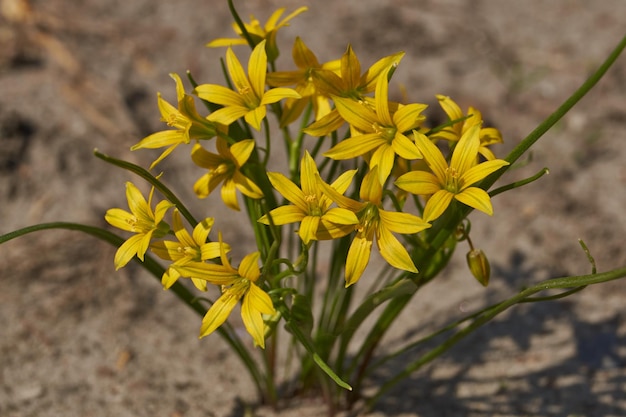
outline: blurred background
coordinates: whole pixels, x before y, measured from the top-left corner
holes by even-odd
[[[0,233],[42,222],[69,221],[104,226],[104,212],[111,207],[126,207],[124,182],[138,179],[93,157],[94,149],[147,167],[160,151],[129,151],[130,146],[149,134],[165,128],[156,105],[157,91],[173,103],[176,88],[168,73],[190,71],[200,83],[222,83],[219,61],[225,50],[204,47],[211,39],[234,36],[226,1],[0,0]],[[255,394],[236,358],[217,336],[197,340],[200,319],[133,264],[115,273],[113,266],[114,249],[78,232],[46,231],[3,244],[0,248],[0,416],[242,416],[242,403],[256,403]],[[430,104],[428,115],[444,119],[434,94],[448,94],[465,109],[471,104],[482,111],[487,124],[501,129],[505,143],[493,148],[499,158],[505,155],[569,96],[620,41],[626,27],[626,3],[621,0],[586,2],[574,0],[530,1],[396,0],[295,1],[251,0],[234,2],[245,21],[251,13],[264,22],[275,9],[285,6],[287,14],[304,4],[310,8],[279,33],[280,69],[292,69],[291,48],[295,36],[300,36],[322,61],[339,58],[350,43],[365,69],[384,55],[406,51],[390,87],[392,98],[399,99],[402,85],[411,101]],[[626,106],[626,59],[623,55],[598,86],[541,140],[521,166],[503,178],[502,184],[549,167],[551,174],[526,188],[494,198],[495,217],[472,214],[472,240],[487,253],[493,268],[492,284],[485,290],[466,271],[463,245],[441,279],[427,287],[386,338],[389,346],[499,300],[541,279],[589,272],[591,268],[576,239],[585,240],[601,271],[626,265],[626,191]],[[619,281],[588,289],[565,300],[517,307],[475,334],[391,393],[370,416],[626,415],[626,322],[624,282]],[[187,149],[180,148],[161,165],[165,179],[199,216],[214,216],[227,241],[238,242],[235,252],[243,254],[254,248],[242,216],[231,213],[218,199],[196,200],[190,185],[203,173],[190,162]],[[287,402],[281,412],[258,407],[255,416],[318,416],[325,410],[316,398]],[[235,51],[245,57],[245,46]]]

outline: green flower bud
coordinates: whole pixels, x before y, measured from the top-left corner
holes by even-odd
[[[486,287],[488,285],[490,277],[490,267],[489,262],[486,256],[482,250],[478,249],[472,249],[467,253],[466,257],[468,265],[472,274],[477,280],[481,284]]]

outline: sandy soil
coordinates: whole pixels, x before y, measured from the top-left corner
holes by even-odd
[[[29,10],[18,0],[0,0],[0,233],[40,222],[63,220],[104,226],[103,214],[109,207],[125,207],[124,183],[131,175],[111,168],[91,155],[94,148],[145,165],[155,156],[149,152],[130,153],[129,147],[148,134],[162,129],[156,104],[157,90],[171,101],[175,87],[167,73],[191,70],[201,82],[220,82],[217,59],[223,52],[202,47],[210,39],[231,34],[225,1],[31,1]],[[198,341],[199,319],[135,266],[114,273],[112,248],[76,232],[44,232],[4,244],[0,250],[0,417],[240,416],[258,400],[240,365],[217,336]],[[350,42],[364,65],[400,49],[407,53],[393,80],[405,84],[410,99],[435,105],[434,94],[443,93],[480,108],[488,121],[502,130],[506,143],[495,152],[502,157],[572,92],[620,40],[626,26],[626,3],[622,0],[586,2],[572,0],[528,1],[397,0],[295,1],[239,1],[242,15],[253,13],[264,20],[276,7],[308,5],[311,9],[280,34],[286,65],[293,37],[300,34],[322,61],[337,58]],[[520,178],[549,166],[550,174],[538,183],[495,199],[495,217],[473,215],[473,240],[488,253],[494,269],[491,286],[485,290],[470,278],[463,264],[464,248],[439,280],[418,296],[386,340],[387,347],[500,299],[539,279],[589,272],[590,267],[576,240],[585,239],[601,271],[626,265],[626,191],[626,151],[622,145],[626,130],[626,56],[586,98],[538,144],[529,163],[507,178]],[[626,319],[624,282],[618,281],[585,290],[566,300],[514,308],[391,392],[369,416],[626,416]],[[324,405],[313,399],[289,403],[280,412],[256,406],[256,416],[323,416]],[[163,165],[169,176],[184,185],[198,176],[184,151]],[[227,241],[240,241],[242,253],[253,247],[239,218],[222,222]],[[223,205],[195,201],[190,190],[180,191],[196,212],[220,216]]]

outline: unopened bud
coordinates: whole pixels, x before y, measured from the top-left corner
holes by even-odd
[[[472,249],[467,253],[466,257],[468,265],[472,274],[477,280],[481,284],[486,287],[488,285],[490,277],[490,266],[487,258],[485,254],[482,250],[478,249]]]

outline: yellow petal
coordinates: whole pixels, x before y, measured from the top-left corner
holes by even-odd
[[[303,97],[295,90],[288,88],[278,87],[280,88],[274,88],[267,91],[263,94],[261,101],[261,105],[271,104],[279,101],[286,98],[299,99]]]
[[[114,263],[116,270],[117,270],[125,266],[138,252],[141,248],[143,244],[144,234],[137,234],[132,236],[121,245],[116,252],[114,259]]]
[[[258,131],[260,130],[261,122],[265,118],[266,114],[266,106],[262,105],[252,110],[249,110],[245,115],[245,119],[248,124]]]
[[[300,37],[296,37],[292,50],[292,54],[295,65],[300,68],[315,68],[320,66],[316,56],[306,45],[301,39]]]
[[[228,47],[232,45],[247,45],[247,41],[245,39],[237,38],[218,38],[206,44],[205,46],[214,48],[215,47]]]
[[[347,190],[351,183],[353,178],[357,171],[358,170],[349,170],[340,175],[330,186],[342,194]]]
[[[308,214],[296,206],[292,205],[287,205],[278,207],[270,211],[269,215],[271,216],[272,220],[275,225],[281,225],[299,222]],[[267,215],[265,215],[257,221],[263,224],[269,225],[270,223]]]
[[[304,211],[308,211],[308,204],[301,189],[297,187],[294,183],[281,173],[268,172],[268,177],[273,186],[282,196],[302,210]]]
[[[394,165],[395,157],[396,153],[394,151],[393,147],[386,143],[377,148],[372,155],[369,163],[371,167],[377,166],[378,170],[379,180],[380,184],[384,184],[392,170]]]
[[[422,158],[422,156],[414,142],[413,142],[407,137],[399,131],[397,131],[391,145],[392,145],[394,152],[403,158],[409,160]]]
[[[424,209],[423,217],[426,222],[431,222],[438,218],[447,209],[455,195],[446,190],[439,190],[429,198]]]
[[[202,145],[197,143],[192,147],[191,157],[193,162],[200,167],[208,169],[214,169],[222,163],[223,158],[219,155],[205,150]]]
[[[236,211],[240,211],[236,191],[237,190],[236,185],[231,179],[224,181],[224,182],[221,188],[221,197],[225,204],[230,208]]]
[[[333,223],[339,225],[356,225],[359,221],[355,213],[349,210],[335,207],[330,209],[325,213],[323,214],[322,219],[328,222]]]
[[[455,198],[462,203],[481,211],[489,215],[493,215],[493,210],[491,202],[488,193],[481,189],[476,187],[467,188],[460,193],[455,195]]]
[[[426,136],[414,130],[414,139],[417,146],[427,164],[442,185],[446,183],[448,165],[441,151]]]
[[[384,210],[379,210],[380,221],[382,226],[392,232],[404,234],[410,234],[417,233],[427,228],[431,227],[430,223],[425,222],[422,218],[409,213],[399,212],[392,212]]]
[[[105,216],[105,220],[110,224],[115,227],[125,231],[134,232],[135,230],[133,225],[136,221],[136,217],[132,214],[122,209],[118,208],[114,208],[107,210]]]
[[[260,257],[260,252],[256,251],[245,256],[241,262],[239,267],[238,272],[240,276],[249,280],[253,282],[257,280],[260,275],[260,269],[258,265],[258,260]]]
[[[346,122],[344,120],[336,109],[334,109],[329,113],[325,116],[310,125],[302,131],[310,136],[319,137],[325,136],[338,129]]]
[[[432,173],[424,171],[412,171],[400,176],[395,182],[396,186],[401,189],[417,195],[431,195],[442,189],[442,187],[438,179]]]
[[[251,139],[247,139],[238,142],[234,144],[230,147],[230,152],[235,161],[237,166],[240,167],[246,163],[254,149],[255,141]]]
[[[265,49],[266,40],[264,40],[256,45],[251,54],[248,64],[248,72],[251,85],[257,97],[262,97],[265,89],[265,82],[267,70],[267,55]]]
[[[457,171],[461,175],[462,175],[476,164],[478,152],[480,146],[479,133],[480,126],[477,125],[470,128],[460,139],[454,149],[450,163],[450,167]]]
[[[147,202],[140,191],[135,185],[130,182],[126,182],[126,196],[129,207],[132,213],[140,220],[146,220],[151,221],[152,219],[151,212],[148,206]]]
[[[255,91],[248,78],[240,62],[230,47],[226,51],[226,62],[234,87],[240,95],[251,98],[255,96]],[[257,100],[261,96],[256,96]]]
[[[487,161],[474,166],[467,171],[463,173],[459,179],[459,183],[461,184],[461,190],[462,190],[479,181],[485,178],[492,173],[509,164],[508,162],[500,159],[494,159],[496,160]]]
[[[359,280],[365,269],[369,261],[373,241],[364,237],[360,234],[357,234],[354,239],[349,249],[346,261],[345,272],[346,288]]]
[[[206,314],[202,322],[199,338],[207,336],[223,324],[226,320],[237,303],[238,299],[231,291],[227,290],[211,307]]]
[[[376,86],[376,82],[381,73],[388,71],[392,66],[397,66],[405,54],[404,51],[382,58],[372,65],[363,75],[360,82],[363,94],[374,91]]]
[[[298,233],[298,234],[306,246],[311,240],[315,240],[316,233],[320,222],[320,216],[306,216],[302,219]]]
[[[209,242],[211,243],[206,243],[201,246],[201,259],[204,260],[214,259],[220,257],[220,244],[217,242]],[[227,249],[230,250],[230,248],[228,245]]]
[[[407,132],[420,126],[426,118],[423,114],[420,114],[429,106],[425,104],[414,103],[402,106],[393,114],[393,121],[399,132]]]
[[[256,345],[264,349],[264,326],[262,314],[274,314],[275,312],[271,299],[267,293],[254,284],[251,284],[243,300],[241,311],[241,316],[247,331],[253,338]]]
[[[419,272],[418,271],[405,248],[385,227],[379,227],[377,233],[377,243],[381,256],[392,266],[396,268],[415,273]]]
[[[173,211],[172,216],[173,220],[172,225],[172,229],[176,237],[182,245],[184,247],[193,247],[197,246],[195,241],[183,225],[181,215],[177,209]]]
[[[247,107],[239,106],[227,106],[229,107],[224,107],[212,113],[208,117],[208,121],[216,122],[227,126],[243,116],[245,116],[251,111]]]
[[[369,202],[375,205],[380,205],[382,198],[382,184],[378,172],[378,167],[376,164],[364,177],[360,189],[360,196],[361,200]]]
[[[250,179],[239,172],[241,171],[236,171],[233,175],[232,180],[239,191],[248,197],[255,199],[259,199],[264,197],[262,190]]]
[[[182,276],[195,278],[207,281],[215,285],[231,285],[240,277],[237,271],[224,265],[213,264],[198,262],[189,262],[184,264],[173,264],[171,267],[177,269]]]
[[[318,187],[316,178],[319,173],[315,162],[309,153],[306,150],[305,153],[301,160],[301,188],[305,196],[306,195],[310,195],[314,196],[318,194]]]
[[[336,108],[344,120],[361,132],[372,133],[374,130],[373,126],[380,123],[379,117],[372,110],[356,101],[352,99],[337,97],[333,97]]]
[[[342,141],[324,153],[323,155],[332,159],[341,160],[356,158],[378,147],[387,143],[378,133],[361,135],[349,138]]]
[[[436,95],[440,105],[445,112],[449,116],[450,121],[460,119],[464,117],[463,113],[460,108],[450,97],[442,95]]]
[[[202,84],[204,85],[199,85],[194,89],[194,93],[200,98],[207,101],[225,106],[245,106],[245,102],[240,94],[230,89],[220,85],[212,84]]]
[[[359,84],[361,73],[361,68],[360,63],[353,50],[351,46],[348,46],[347,50],[343,55],[341,59],[341,77],[345,82],[349,88],[356,88]]]
[[[131,150],[144,149],[156,149],[176,144],[187,143],[187,137],[184,131],[178,130],[167,130],[154,133],[146,137],[136,144],[131,147]]]
[[[196,245],[203,245],[206,243],[209,234],[214,224],[214,218],[208,217],[203,220],[197,224],[192,233],[192,238]],[[219,256],[219,254],[216,256],[215,257]]]
[[[389,69],[380,74],[376,83],[375,101],[376,103],[376,114],[380,119],[383,125],[387,126],[391,126],[394,124],[389,110],[388,93],[388,77]]]
[[[164,289],[168,289],[177,281],[180,276],[180,274],[174,269],[168,268],[168,270],[166,270],[162,276],[162,285]]]

